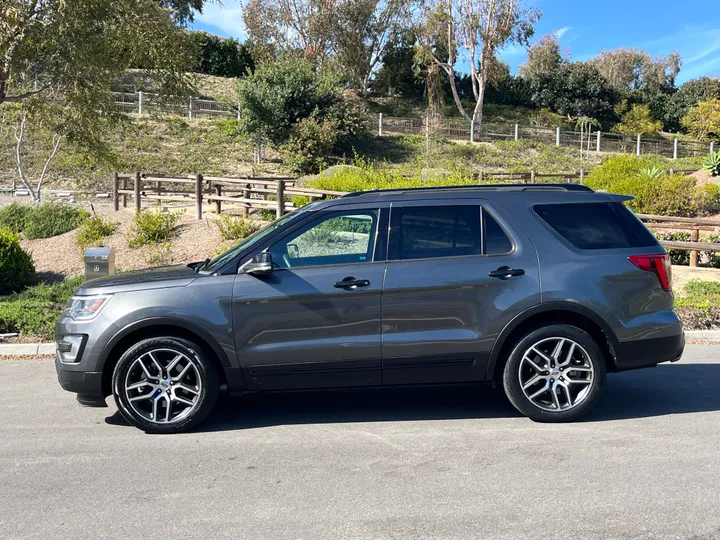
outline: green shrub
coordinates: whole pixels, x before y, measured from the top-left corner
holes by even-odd
[[[110,221],[96,215],[83,222],[78,229],[75,236],[77,246],[83,253],[88,247],[95,246],[101,246],[104,238],[111,235],[117,230],[119,223]]]
[[[716,176],[720,176],[720,152],[710,152],[705,158],[703,162],[703,169],[709,173],[714,177]]]
[[[225,241],[242,239],[257,231],[261,228],[261,224],[254,220],[240,217],[230,214],[222,214],[214,221],[219,230],[221,238]]]
[[[0,333],[17,332],[27,335],[36,336],[43,339],[52,339],[56,322],[76,288],[82,283],[82,277],[75,277],[53,285],[41,284],[31,287],[0,302]]]
[[[22,232],[25,226],[26,220],[32,209],[30,205],[15,203],[15,202],[0,209],[0,226],[8,229],[16,233]]]
[[[691,233],[686,231],[670,232],[661,232],[653,231],[658,240],[662,241],[691,242]],[[672,265],[689,266],[690,260],[690,252],[685,250],[671,249],[667,249],[668,253],[670,256]]]
[[[172,245],[171,241],[166,242],[151,244],[148,246],[148,250],[145,255],[145,262],[149,267],[166,266],[172,264],[173,260],[171,249]]]
[[[88,213],[84,210],[68,204],[58,203],[43,203],[43,204],[33,207],[26,217],[23,233],[27,239],[50,238],[65,233],[76,228],[88,217]]]
[[[136,213],[127,238],[128,246],[132,248],[137,248],[143,245],[163,243],[171,239],[175,231],[175,227],[181,216],[180,213],[170,212],[162,213],[145,210],[140,212]]]
[[[300,173],[311,173],[316,172],[326,166],[325,158],[331,154],[337,139],[337,126],[334,121],[309,117],[301,120],[292,128],[290,138],[281,146],[281,150],[285,164],[293,170]]]
[[[34,267],[31,258],[28,253],[21,248],[19,238],[16,233],[9,230],[0,228],[0,294],[6,294],[19,291],[31,284],[34,278]]]
[[[257,211],[259,216],[262,221],[270,222],[275,220],[277,216],[277,213],[275,209],[267,208],[262,208]]]

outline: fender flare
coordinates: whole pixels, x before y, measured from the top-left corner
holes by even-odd
[[[233,367],[225,352],[216,340],[205,330],[194,324],[182,319],[171,317],[151,317],[136,321],[124,327],[119,331],[107,342],[99,356],[98,367],[99,371],[104,371],[105,364],[111,352],[120,341],[127,336],[135,331],[156,326],[168,326],[191,332],[195,334],[205,341],[211,348],[223,367],[229,368]]]
[[[562,311],[576,313],[584,316],[589,319],[599,327],[608,339],[611,355],[615,356],[614,349],[614,345],[618,343],[616,335],[606,321],[595,312],[581,304],[572,302],[562,301],[554,301],[541,304],[531,307],[517,315],[505,326],[496,339],[490,354],[486,374],[488,380],[492,379],[501,352],[507,340],[514,330],[531,317],[547,312]]]

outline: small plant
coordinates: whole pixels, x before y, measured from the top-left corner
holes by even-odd
[[[720,176],[720,152],[710,152],[705,158],[703,164],[703,169],[714,177],[716,176]]]
[[[104,238],[111,235],[117,230],[119,223],[110,221],[96,215],[83,222],[76,233],[75,237],[78,248],[83,252],[89,247],[94,246],[101,246]]]
[[[172,238],[175,231],[175,227],[181,216],[180,213],[168,212],[167,213],[155,212],[145,210],[136,214],[127,237],[128,246],[132,248],[136,248],[146,245],[157,244],[165,242]]]
[[[258,210],[258,214],[262,221],[274,221],[276,218],[276,210],[268,208],[262,208]]]
[[[149,244],[145,259],[146,264],[151,267],[162,266],[167,266],[173,263],[173,259],[171,251],[172,242],[165,242],[163,243]]]
[[[242,239],[259,230],[261,226],[257,221],[248,218],[244,218],[229,214],[222,214],[214,221],[219,230],[221,238],[225,241]]]
[[[84,220],[88,218],[88,213],[82,209],[68,204],[60,203],[44,203],[30,209],[26,216],[23,234],[29,239],[50,238],[65,233],[74,229],[80,225]]]
[[[4,227],[16,233],[19,233],[23,231],[28,216],[32,210],[32,206],[17,203],[13,203],[0,209],[0,227]]]
[[[34,279],[34,268],[31,257],[21,248],[19,238],[15,232],[5,229],[0,228],[0,294],[6,294],[19,291],[32,283]]]
[[[663,177],[664,173],[659,167],[654,166],[642,169],[641,169],[639,174],[640,178],[645,179],[657,179]]]

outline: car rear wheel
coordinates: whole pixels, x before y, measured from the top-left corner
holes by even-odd
[[[194,342],[174,337],[155,337],[142,340],[130,348],[122,355],[115,368],[112,381],[113,393],[119,411],[132,425],[151,433],[177,433],[187,431],[201,423],[211,411],[217,400],[219,391],[219,378],[215,365]]]
[[[545,326],[531,331],[517,341],[511,352],[503,372],[503,384],[506,395],[515,408],[535,421],[548,422],[566,422],[576,420],[588,412],[600,397],[606,374],[606,366],[603,354],[591,336],[579,328],[569,325],[558,324]]]

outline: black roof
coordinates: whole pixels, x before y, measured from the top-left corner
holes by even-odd
[[[590,188],[581,184],[563,183],[558,183],[554,184],[547,183],[543,184],[493,184],[471,185],[442,186],[438,187],[403,188],[380,190],[372,190],[355,192],[344,195],[340,198],[359,197],[371,195],[395,195],[408,193],[433,191],[448,192],[468,192],[481,191],[504,192],[550,191],[587,192],[595,192]]]

